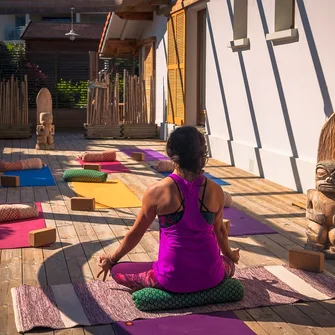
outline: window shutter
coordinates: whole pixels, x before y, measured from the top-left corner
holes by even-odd
[[[153,80],[154,78],[154,43],[151,43],[144,46],[144,54],[143,59],[144,57],[143,66],[143,78],[145,81],[146,102],[147,108],[147,119],[150,124],[156,120],[151,119],[154,117],[153,108],[155,107],[151,105],[153,104],[152,97],[152,93],[153,87],[151,87],[154,82]]]
[[[174,123],[178,125],[183,125],[185,121],[185,50],[186,40],[185,35],[186,19],[185,10],[182,10],[171,15],[168,21],[168,106],[167,121],[170,123]]]

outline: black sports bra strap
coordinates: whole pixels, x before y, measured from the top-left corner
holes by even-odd
[[[178,212],[181,207],[185,208],[184,207],[184,199],[180,188],[178,184],[175,179],[170,177],[174,182],[177,187],[181,201],[181,203],[179,207],[176,212]]]
[[[207,177],[205,177],[205,181],[204,188],[202,196],[201,203],[203,206],[205,193],[206,192],[207,182]]]
[[[207,212],[208,210],[204,204],[204,200],[207,184],[207,179],[205,176],[205,181],[204,188],[201,200],[199,199],[200,205],[200,209],[201,211],[204,207],[205,208]]]

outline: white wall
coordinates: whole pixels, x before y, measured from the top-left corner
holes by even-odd
[[[274,0],[249,0],[248,17],[248,35],[251,45],[250,51],[234,52],[226,46],[233,37],[230,11],[233,6],[233,0],[212,0],[208,2],[207,39],[207,78],[206,99],[209,139],[212,157],[256,174],[261,174],[266,178],[288,187],[305,191],[309,188],[314,188],[314,176],[318,139],[321,127],[332,110],[330,98],[335,95],[335,68],[334,61],[335,45],[331,42],[335,28],[333,16],[335,9],[335,0],[323,0],[322,4],[314,0],[296,0],[296,27],[299,32],[299,41],[275,46],[265,40],[266,26],[271,33],[274,29]]]
[[[154,13],[154,18],[151,26],[146,29],[142,34],[141,39],[148,38],[154,36],[156,37],[156,61],[155,68],[156,90],[155,94],[156,102],[156,123],[159,125],[167,119],[165,115],[166,111],[167,97],[166,93],[167,83],[167,18],[162,15],[158,16]]]
[[[3,41],[5,38],[5,30],[8,29],[15,29],[15,15],[0,15],[0,41]]]

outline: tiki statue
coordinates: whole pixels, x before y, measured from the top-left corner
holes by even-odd
[[[37,109],[37,119],[40,123],[40,125],[37,125],[36,131],[37,139],[36,150],[54,150],[54,135],[55,129],[53,125],[52,126],[53,121],[52,106],[52,98],[50,93],[48,89],[42,88],[38,94],[36,101]]]
[[[307,241],[306,248],[325,252],[325,257],[335,259],[335,112],[328,120],[322,129],[319,142],[318,155],[318,162],[316,168],[316,189],[308,190],[307,195],[307,205],[306,214],[308,221],[306,232],[307,236]]]

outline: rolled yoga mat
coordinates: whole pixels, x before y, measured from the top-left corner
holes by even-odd
[[[28,218],[27,219],[15,220],[7,222],[0,222],[0,249],[12,249],[17,248],[30,247],[29,240],[29,232],[35,230],[41,229],[46,227],[45,218],[44,220],[41,204],[39,203],[35,203],[36,207],[38,211],[38,217]]]
[[[112,162],[116,160],[116,151],[114,150],[108,150],[104,151],[99,151],[85,152],[80,158],[85,162],[98,162],[102,161],[106,162]]]
[[[35,204],[36,203],[28,203],[26,204],[4,204],[0,205],[0,223],[8,221],[19,220],[38,217],[39,213],[39,212]]]
[[[9,171],[29,170],[30,169],[41,169],[43,166],[43,162],[38,158],[30,158],[32,159],[18,160],[20,161],[10,162],[0,161],[0,172]]]

